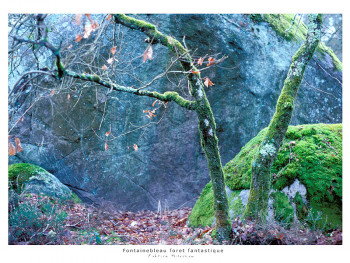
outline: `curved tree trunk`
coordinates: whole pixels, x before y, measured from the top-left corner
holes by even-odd
[[[191,88],[191,92],[196,104],[195,111],[197,112],[198,124],[202,147],[205,153],[212,182],[214,195],[214,205],[216,220],[216,227],[217,239],[221,241],[230,239],[231,231],[231,225],[228,214],[228,201],[224,181],[224,177],[218,145],[218,140],[216,134],[216,126],[214,117],[208,100],[205,92],[203,83],[199,72],[194,65],[192,59],[187,50],[179,41],[158,31],[155,26],[144,21],[135,19],[121,14],[114,14],[114,21],[130,28],[144,32],[148,37],[148,42],[153,44],[160,43],[178,54],[181,58],[180,62],[187,75]]]
[[[309,23],[308,30],[305,42],[299,49],[293,57],[281,94],[278,100],[275,113],[269,125],[266,135],[259,148],[252,163],[252,177],[249,197],[247,206],[243,217],[261,222],[265,222],[266,218],[268,201],[271,185],[270,169],[279,150],[282,141],[285,135],[291,119],[294,107],[294,102],[297,92],[302,80],[306,66],[311,59],[319,43],[321,34],[322,15],[312,14],[308,16]]]

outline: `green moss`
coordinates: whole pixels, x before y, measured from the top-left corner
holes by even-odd
[[[8,168],[8,180],[10,188],[14,190],[19,194],[22,190],[25,184],[29,179],[32,176],[40,172],[44,172],[46,171],[42,168],[38,166],[32,164],[24,163],[15,163],[17,164],[10,165]]]
[[[72,191],[71,198],[70,198],[75,204],[80,203],[82,203],[81,199]]]
[[[229,204],[229,210],[232,215],[235,215],[235,217],[240,216],[243,214],[244,210],[244,206],[241,200],[240,195],[241,190],[236,190],[231,193],[228,198]],[[232,217],[231,219],[233,219]]]
[[[299,220],[303,220],[307,217],[308,213],[308,208],[306,203],[304,203],[304,201],[300,193],[298,192],[297,192],[293,200],[296,206],[296,213],[297,217]]]
[[[333,180],[339,181],[335,185],[333,190],[339,194],[341,187],[342,163],[342,124],[310,124],[312,125],[293,126],[289,126],[286,135],[271,169],[271,173],[276,175],[273,181],[273,188],[277,190],[282,189],[297,178],[303,183],[312,188],[313,185],[308,178],[315,178],[322,179],[328,182],[327,189]],[[266,133],[267,129],[265,128],[255,137],[244,146],[234,159],[225,165],[224,169],[226,184],[231,190],[249,189],[251,180],[251,163],[256,152]],[[318,192],[326,192],[325,186]],[[284,178],[289,178],[288,182],[281,183],[287,180]]]
[[[294,209],[290,202],[289,201],[288,197],[283,193],[279,192],[275,192],[271,194],[271,196],[274,200],[273,206],[275,219],[282,223],[287,224],[289,224],[293,222],[294,218]]]
[[[307,33],[307,26],[301,21],[298,27],[299,20],[297,18],[294,22],[292,26],[292,23],[294,18],[294,14],[263,14],[259,15],[255,14],[251,14],[250,17],[253,21],[257,22],[261,22],[263,21],[268,22],[275,31],[279,35],[286,39],[286,40],[291,41],[293,37],[297,40],[304,41]],[[295,33],[297,28],[298,28],[296,35]]]
[[[321,42],[318,46],[317,51],[319,51],[321,55],[327,54],[332,57],[333,63],[338,71],[342,71],[342,63],[335,54],[333,50],[329,47],[326,46],[325,43]]]
[[[210,181],[205,187],[202,192],[193,209],[189,217],[190,226],[202,226],[202,227],[210,225],[211,226],[215,217],[215,214],[213,206],[214,198],[213,194],[212,185]]]
[[[335,204],[337,203],[330,203],[326,202],[321,204],[317,202],[312,201],[310,204],[311,209],[310,209],[306,219],[306,221],[311,227],[324,230],[333,229],[339,228],[339,226],[342,226],[342,211],[341,207],[342,207],[341,203]]]
[[[318,221],[317,226],[321,226],[326,221],[326,227],[334,227],[341,226],[342,186],[342,124],[311,124],[309,125],[289,126],[285,137],[271,169],[273,190],[279,191],[290,185],[297,179],[306,187],[308,205],[302,201],[301,196],[297,194],[293,200],[296,205],[296,211],[298,218],[302,220],[307,217],[308,209],[312,208],[311,211],[319,211],[323,214]],[[239,208],[239,204],[234,205],[233,201],[239,202],[233,198],[239,195],[241,189],[250,189],[251,175],[251,167],[254,156],[260,144],[265,136],[266,128],[244,146],[234,159],[227,163],[224,168],[225,180],[226,185],[233,191],[228,198],[230,211]],[[213,202],[211,182],[204,189],[199,200],[197,201],[189,218],[192,226],[204,225],[211,225],[214,218],[214,211],[212,207]],[[311,214],[307,222],[312,222],[315,214]]]
[[[251,14],[250,17],[254,22],[259,23],[264,21],[270,24],[276,33],[284,38],[288,41],[294,40],[300,42],[304,42],[306,38],[307,30],[307,26],[301,21],[299,25],[299,19],[296,19],[293,24],[294,14]],[[338,71],[342,71],[342,63],[337,57],[331,48],[327,47],[322,41],[316,49],[321,55],[327,54],[331,56],[334,65]],[[298,27],[298,31],[296,31]]]
[[[8,168],[8,178],[9,188],[14,190],[15,191],[20,195],[25,185],[30,179],[32,177],[41,175],[40,178],[46,182],[48,184],[50,184],[50,178],[45,175],[49,173],[44,169],[36,165],[31,164],[27,163],[15,163],[17,164],[10,165]],[[68,194],[68,199],[70,199],[75,203],[80,203],[82,202],[78,196],[73,192],[72,192],[70,198]],[[61,198],[62,200],[66,200],[67,199]]]

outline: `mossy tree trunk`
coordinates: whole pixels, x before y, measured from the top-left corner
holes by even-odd
[[[228,201],[224,181],[224,177],[218,145],[218,139],[216,135],[216,126],[214,117],[208,100],[205,93],[204,86],[199,71],[194,65],[191,57],[188,51],[180,42],[173,38],[159,32],[155,26],[144,21],[135,19],[128,16],[127,15],[114,15],[114,21],[130,28],[144,32],[148,36],[148,40],[153,44],[160,43],[178,54],[181,58],[180,62],[187,75],[191,88],[191,94],[193,97],[196,105],[195,110],[197,112],[198,124],[202,147],[205,153],[212,182],[214,195],[214,205],[216,220],[216,227],[217,239],[220,241],[230,239],[231,229],[231,225],[228,214]]]
[[[244,217],[263,223],[266,219],[268,202],[271,185],[270,169],[274,161],[291,120],[294,107],[294,102],[305,71],[306,66],[312,57],[320,40],[321,32],[322,16],[319,14],[312,14],[307,16],[309,22],[307,35],[304,43],[292,58],[292,62],[283,86],[282,91],[278,100],[275,113],[268,127],[267,133],[256,154],[252,162],[252,175],[249,199],[244,213]]]

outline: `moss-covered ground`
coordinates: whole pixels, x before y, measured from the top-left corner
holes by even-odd
[[[275,211],[275,218],[286,222],[292,219],[291,201],[295,203],[297,217],[301,220],[305,220],[312,225],[321,228],[332,228],[341,227],[342,216],[341,212],[342,202],[342,124],[311,124],[309,125],[289,126],[286,136],[271,169],[272,186],[275,191],[280,191],[287,186],[291,185],[297,178],[306,188],[307,192],[306,196],[307,204],[303,202],[302,197],[297,194],[292,201],[279,194],[272,196],[275,201],[274,207],[279,211]],[[234,159],[227,163],[224,168],[226,184],[233,192],[228,195],[230,208],[236,207],[232,202],[241,202],[234,198],[244,189],[249,189],[251,180],[251,164],[256,151],[266,132],[266,128],[244,146]],[[194,207],[189,219],[190,225],[195,226],[204,226],[212,224],[214,216],[211,183],[208,183]],[[316,211],[322,214],[316,221]],[[285,210],[280,212],[280,208]]]

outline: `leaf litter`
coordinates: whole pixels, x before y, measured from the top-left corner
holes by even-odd
[[[188,225],[188,218],[192,209],[188,207],[167,211],[158,212],[146,210],[135,212],[115,210],[111,205],[96,206],[82,203],[75,203],[71,200],[66,202],[60,202],[54,203],[60,211],[65,211],[66,217],[60,231],[52,227],[46,227],[45,231],[41,233],[44,236],[52,236],[50,244],[82,245],[80,244],[101,245],[215,245],[219,243],[211,236],[215,231],[214,226],[207,226],[203,228],[193,228]],[[258,225],[253,222],[249,221],[242,222],[241,218],[237,218],[232,221],[232,228],[233,232],[231,241],[223,244],[230,245],[337,245],[342,244],[342,230],[338,229],[332,230],[326,233],[298,225],[286,227],[276,223],[262,225]],[[32,193],[31,197],[25,197],[28,202],[38,203],[38,197]],[[19,244],[47,244],[43,242],[27,240],[29,241],[16,243]],[[43,220],[43,217],[36,220]]]

